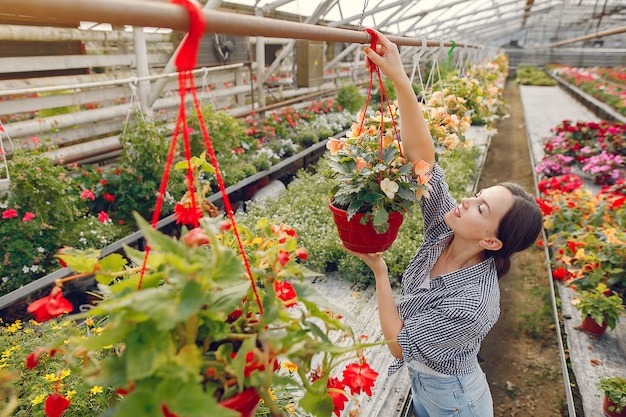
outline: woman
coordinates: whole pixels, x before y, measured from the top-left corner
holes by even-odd
[[[483,417],[493,416],[493,404],[488,384],[477,360],[481,342],[496,322],[500,313],[498,278],[508,272],[512,253],[527,249],[535,240],[542,227],[541,212],[533,197],[515,184],[505,183],[481,190],[475,197],[462,199],[459,205],[450,195],[442,169],[435,162],[434,145],[409,80],[404,70],[397,46],[379,32],[376,51],[365,48],[367,59],[379,67],[394,83],[401,113],[400,122],[403,149],[407,158],[414,162],[422,160],[433,166],[430,197],[421,199],[420,204],[424,220],[424,241],[402,277],[402,296],[396,301],[390,285],[387,266],[380,253],[369,254],[351,253],[364,261],[374,272],[381,327],[391,353],[396,359],[388,372],[393,373],[406,363],[410,376],[416,417],[462,416]]]

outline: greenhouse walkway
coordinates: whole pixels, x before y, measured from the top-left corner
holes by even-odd
[[[566,342],[566,351],[570,358],[572,368],[580,394],[585,417],[603,417],[601,393],[595,383],[603,376],[626,376],[626,321],[623,316],[615,329],[607,332],[601,337],[591,337],[578,328],[581,324],[580,314],[572,304],[573,292],[571,288],[558,284],[558,295],[561,300],[561,313],[563,318],[564,338]],[[597,117],[557,86],[552,87],[520,86],[520,93],[523,105],[525,124],[534,165],[543,158],[543,138],[550,134],[550,130],[565,120],[576,122],[600,121]],[[587,185],[593,192],[597,191],[591,184]]]

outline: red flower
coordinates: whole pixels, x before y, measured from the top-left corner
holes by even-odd
[[[60,417],[65,410],[69,407],[70,401],[66,398],[60,395],[55,393],[48,396],[45,402],[45,412],[48,417]]]
[[[557,269],[552,271],[552,274],[553,278],[559,281],[563,281],[564,280],[568,277],[570,273],[565,268],[561,267],[557,268]]]
[[[378,373],[369,366],[365,361],[361,363],[353,363],[347,366],[343,373],[344,380],[343,381],[346,386],[350,387],[353,394],[360,394],[363,390],[367,395],[372,396],[372,389],[375,383]]]
[[[334,412],[337,417],[339,417],[342,410],[343,410],[348,399],[344,392],[344,385],[338,378],[334,377],[329,379],[327,384],[327,388],[331,388],[336,389],[342,391],[340,392],[332,390],[327,393],[332,399],[334,408]]]
[[[36,321],[41,322],[47,321],[51,318],[57,317],[63,314],[72,312],[74,307],[69,301],[62,296],[62,292],[60,288],[54,287],[51,292],[50,295],[33,302],[27,307],[27,312],[35,315]]]
[[[255,352],[251,351],[246,354],[246,363],[244,369],[244,376],[248,377],[256,370],[262,371],[266,370],[264,364],[260,361],[254,362],[254,353]],[[232,352],[230,357],[234,359],[237,355],[237,352]]]
[[[125,396],[134,391],[135,388],[134,383],[135,382],[132,382],[125,387],[119,388],[116,390],[116,394],[120,395]]]
[[[279,250],[277,258],[281,265],[284,266],[289,262],[290,254],[289,252],[281,249],[282,250]]]
[[[110,219],[107,213],[103,211],[102,211],[98,214],[98,218],[99,222],[104,223],[110,220]]]
[[[107,193],[103,193],[103,198],[107,201],[111,203],[113,203],[115,200],[115,196],[111,194]]]
[[[178,417],[178,415],[172,412],[170,412],[166,404],[163,404],[161,408],[164,417]]]
[[[278,298],[284,302],[286,307],[291,307],[296,305],[297,294],[296,294],[295,290],[290,282],[276,280],[274,283],[274,290]]]
[[[300,259],[304,261],[305,260],[308,258],[308,254],[305,248],[299,248],[295,251],[295,255]]]
[[[12,218],[17,217],[17,211],[14,209],[8,209],[2,212],[2,219],[8,219]]]
[[[576,252],[576,248],[578,247],[582,247],[587,246],[585,243],[581,242],[577,242],[570,240],[568,240],[567,243],[569,249],[572,254],[575,254]]]
[[[543,248],[544,246],[544,242],[543,240],[539,240],[537,241],[537,245],[539,248]]]
[[[626,196],[618,196],[609,200],[609,209],[612,210],[616,210],[623,206],[626,202]]]
[[[93,192],[87,189],[83,189],[80,195],[80,198],[85,199],[91,199],[92,201],[95,200],[95,196]]]
[[[194,225],[192,226],[197,227],[199,223],[199,220],[202,216],[202,210],[198,207],[187,207],[179,203],[175,207],[174,212],[175,210],[174,216],[177,224]]]
[[[204,245],[209,243],[210,241],[203,228],[198,227],[189,231],[182,239],[185,244],[192,247]]]
[[[28,369],[33,369],[38,365],[39,359],[41,355],[45,350],[41,348],[37,348],[27,356],[26,361],[26,365]]]
[[[31,212],[26,212],[22,218],[22,222],[28,222],[35,218],[35,214]]]

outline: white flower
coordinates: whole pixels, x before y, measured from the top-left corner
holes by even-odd
[[[44,253],[47,251],[42,247],[38,247],[37,250],[40,253]]]
[[[399,188],[399,185],[395,182],[389,180],[389,178],[385,178],[381,181],[380,186],[381,190],[383,191],[388,198],[393,199],[395,195]]]

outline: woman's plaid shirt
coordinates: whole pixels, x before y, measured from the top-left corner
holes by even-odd
[[[443,220],[443,215],[458,205],[450,194],[442,168],[435,164],[430,182],[432,189],[429,198],[423,198],[420,203],[424,221],[424,238],[421,246],[403,274],[402,283],[402,294],[396,302],[399,313],[404,325],[397,338],[403,353],[403,359],[396,359],[389,369],[389,374],[396,372],[405,362],[416,360],[441,373],[449,375],[468,374],[475,370],[481,342],[496,322],[500,314],[498,277],[493,259],[489,258],[476,265],[432,278],[429,288],[420,288],[446,245],[451,241],[453,234]]]

